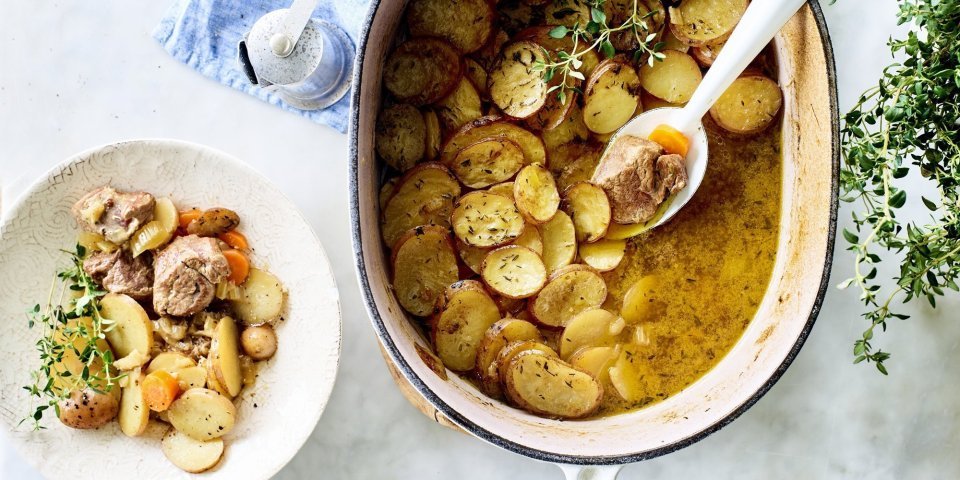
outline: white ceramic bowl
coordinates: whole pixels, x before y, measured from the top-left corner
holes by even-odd
[[[88,151],[67,160],[40,179],[5,213],[0,235],[0,352],[6,360],[0,364],[0,425],[23,457],[48,478],[120,478],[141,480],[191,478],[167,461],[160,449],[160,437],[166,428],[155,421],[142,438],[125,437],[114,422],[95,431],[69,430],[51,415],[44,422],[50,429],[35,432],[28,421],[18,427],[19,421],[32,411],[33,399],[20,387],[30,382],[29,374],[40,362],[33,346],[38,333],[27,328],[26,309],[46,298],[55,271],[69,258],[58,249],[72,249],[78,230],[69,209],[83,193],[106,184],[125,190],[142,190],[173,199],[176,204],[203,207],[222,206],[237,210],[243,221],[242,229],[256,252],[255,263],[268,267],[289,290],[287,310],[277,328],[279,347],[276,356],[262,366],[256,385],[242,392],[236,428],[225,437],[227,446],[222,463],[202,477],[212,479],[267,479],[281,469],[303,445],[318,421],[333,388],[340,353],[341,331],[338,293],[328,260],[312,229],[291,202],[261,175],[229,155],[200,145],[168,140],[141,140],[117,143]]]

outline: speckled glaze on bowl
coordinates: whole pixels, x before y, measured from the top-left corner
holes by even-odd
[[[166,426],[154,421],[143,437],[126,438],[115,422],[96,430],[83,431],[66,428],[51,416],[46,419],[47,430],[35,432],[29,422],[17,425],[32,409],[32,400],[23,388],[39,361],[33,346],[38,333],[27,328],[26,309],[46,299],[54,274],[69,258],[58,249],[71,249],[79,232],[69,209],[83,193],[106,184],[125,190],[142,190],[171,198],[178,206],[223,206],[236,210],[243,221],[242,230],[255,248],[254,264],[265,266],[280,279],[289,293],[284,320],[277,325],[279,348],[274,358],[262,365],[256,385],[243,391],[239,402],[237,427],[225,437],[226,451],[219,465],[201,476],[211,479],[267,479],[281,469],[306,441],[324,409],[333,387],[340,354],[341,330],[338,292],[328,260],[312,229],[291,202],[261,175],[227,154],[200,145],[170,140],[139,140],[113,144],[84,152],[60,164],[35,183],[4,215],[0,239],[0,353],[7,359],[0,367],[0,425],[21,455],[49,479],[104,478],[150,480],[195,478],[167,462],[159,446]]]
[[[571,465],[619,465],[656,457],[695,443],[734,420],[763,396],[780,377],[798,353],[816,319],[828,281],[836,223],[838,158],[838,121],[833,56],[820,5],[813,0],[788,23],[774,41],[785,98],[782,141],[784,155],[782,221],[777,259],[767,292],[752,322],[732,351],[710,372],[681,393],[648,408],[615,417],[577,421],[558,421],[537,417],[486,397],[453,373],[445,380],[431,370],[417,354],[416,344],[430,347],[411,324],[394,297],[389,284],[389,268],[380,235],[377,195],[380,176],[374,149],[374,126],[381,98],[382,65],[401,20],[405,2],[401,0],[374,0],[358,51],[351,131],[352,151],[351,204],[358,275],[373,325],[390,361],[421,398],[415,399],[440,421],[448,421],[487,442],[534,459]],[[615,467],[596,473],[606,479],[615,476]],[[571,479],[583,471],[566,468]]]

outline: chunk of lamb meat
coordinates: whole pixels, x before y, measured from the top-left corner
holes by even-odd
[[[216,284],[225,279],[230,274],[230,267],[222,252],[217,239],[190,235],[177,238],[157,255],[154,264],[153,304],[157,314],[179,317],[193,315],[205,309],[214,298]]]
[[[103,252],[94,252],[83,261],[83,270],[109,292],[128,295],[138,300],[145,300],[151,296],[153,289],[153,270],[149,260],[149,253],[145,253],[134,259],[128,251],[118,249],[111,253]]]
[[[121,244],[128,240],[138,228],[152,219],[154,210],[155,200],[151,194],[143,192],[120,192],[109,186],[105,186],[90,192],[73,205],[73,213],[82,229],[102,235],[107,240],[116,244]]]
[[[643,138],[631,136],[622,136],[615,141],[601,160],[594,173],[591,181],[605,190],[610,201],[613,221],[620,224],[633,224],[647,221],[654,217],[659,206],[669,194],[673,194],[684,188],[687,182],[687,174],[682,156],[676,155],[662,155],[662,148],[659,144]]]

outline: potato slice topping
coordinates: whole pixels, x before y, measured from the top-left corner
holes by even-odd
[[[770,78],[760,75],[741,76],[727,89],[710,110],[710,116],[720,127],[732,133],[746,135],[758,133],[769,127],[773,122],[780,110],[783,102],[782,92],[778,84]]]
[[[562,211],[558,211],[551,220],[540,227],[543,243],[543,260],[549,274],[570,264],[577,255],[577,246],[575,226],[569,215]]]
[[[446,167],[436,163],[424,163],[409,171],[400,182],[383,212],[382,235],[387,246],[393,248],[400,237],[406,232],[415,227],[425,225],[436,225],[448,227],[450,214],[453,210],[454,201],[461,193],[460,185]]]
[[[419,37],[440,37],[447,40],[463,53],[471,53],[483,47],[493,32],[496,15],[492,3],[486,0],[459,0],[455,3],[448,0],[412,0],[407,8],[407,22],[411,35]]]
[[[746,10],[748,0],[684,0],[679,6],[670,8],[670,23],[671,30],[677,38],[692,46],[725,40],[735,27]]]
[[[500,319],[499,308],[479,281],[467,280],[455,283],[448,288],[441,300],[438,313],[433,317],[431,330],[436,351],[444,365],[452,370],[463,372],[475,368],[478,349],[486,331]]]
[[[603,395],[603,386],[588,373],[580,371],[559,359],[534,352],[525,352],[516,356],[510,363],[503,380],[508,398],[518,406],[534,413],[559,418],[579,418],[589,415],[599,408]]]
[[[672,104],[687,103],[702,80],[702,75],[699,65],[689,54],[673,50],[663,50],[664,57],[662,61],[655,62],[652,66],[648,64],[641,67],[640,76],[643,88],[649,93],[655,97]]]
[[[537,322],[549,327],[564,327],[577,315],[586,310],[598,307],[602,305],[607,295],[607,287],[602,277],[594,270],[584,265],[576,264],[564,267],[552,275],[548,282],[530,304],[530,310]]]
[[[468,78],[463,77],[456,88],[447,96],[435,104],[436,112],[441,123],[447,131],[456,131],[469,122],[477,119],[482,116],[480,96],[473,84]]]
[[[456,88],[462,76],[463,64],[457,49],[445,41],[435,38],[413,38],[398,46],[388,57],[384,66],[383,82],[385,87],[397,100],[419,106],[428,104],[442,99]]]
[[[584,243],[579,246],[579,254],[584,263],[601,272],[605,272],[613,270],[619,265],[625,256],[626,248],[626,240],[613,240],[603,239],[593,243]]]
[[[488,286],[501,295],[511,298],[527,298],[536,294],[546,282],[547,276],[546,269],[540,256],[529,248],[517,245],[512,245],[496,249],[489,253],[484,260],[481,274],[483,279]]]
[[[607,60],[597,67],[590,78],[584,91],[583,119],[586,126],[592,131],[599,134],[608,134],[617,130],[632,118],[640,102],[641,78],[635,68],[627,62],[619,58]]]
[[[560,340],[559,351],[561,358],[568,359],[576,352],[583,347],[608,346],[616,344],[620,337],[626,325],[623,319],[606,310],[598,308],[581,312],[570,320],[564,329]]]
[[[466,147],[458,153],[451,165],[451,170],[464,185],[470,188],[480,189],[509,180],[526,164],[521,148],[509,139],[486,139]]]
[[[469,123],[451,137],[443,147],[441,155],[441,162],[447,165],[451,164],[462,149],[481,140],[492,138],[505,138],[515,143],[523,152],[526,163],[535,163],[546,164],[546,154],[543,142],[540,138],[529,131],[508,121],[502,117],[493,115],[480,118]]]
[[[514,198],[521,213],[528,222],[535,224],[542,224],[553,218],[559,208],[560,198],[554,178],[550,171],[538,164],[533,164],[525,167],[519,172],[514,182]]]
[[[602,188],[589,182],[580,182],[567,189],[564,194],[563,208],[570,216],[576,229],[576,239],[580,242],[590,243],[601,239],[605,234],[611,222],[611,209],[608,197]]]
[[[521,41],[507,45],[500,54],[488,77],[488,91],[495,105],[506,114],[514,118],[523,119],[536,114],[546,103],[548,85],[543,81],[541,72],[535,66],[545,62],[542,47],[530,42]]]
[[[505,197],[480,191],[475,191],[465,195],[458,200],[451,216],[454,231],[458,239],[471,246],[484,247],[492,247],[511,242],[522,234],[524,227],[524,221],[519,211],[512,201]]]
[[[383,109],[379,115],[376,127],[376,151],[387,164],[398,171],[404,172],[416,165],[425,156],[426,137],[427,133],[423,115],[416,107],[406,104],[399,104]]]
[[[508,343],[522,341],[541,341],[542,338],[538,328],[533,324],[524,320],[512,318],[504,318],[491,325],[484,334],[479,346],[476,359],[476,373],[480,381],[481,387],[488,395],[497,398],[502,396],[498,371],[491,368],[500,352]]]
[[[438,299],[445,289],[459,279],[458,266],[453,246],[446,228],[435,226],[424,226],[413,229],[398,241],[398,245],[393,254],[393,286],[399,303],[406,310],[415,316],[426,316],[432,314]]]

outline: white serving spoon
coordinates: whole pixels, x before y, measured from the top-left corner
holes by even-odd
[[[777,33],[807,0],[753,0],[689,102],[683,108],[667,107],[647,111],[636,117],[619,129],[611,140],[611,145],[620,135],[629,135],[647,138],[656,127],[666,124],[682,132],[691,143],[685,160],[688,173],[688,184],[684,189],[667,199],[653,219],[649,221],[643,230],[649,230],[667,222],[689,202],[696,192],[704,178],[708,162],[708,141],[701,119],[719,98]]]

